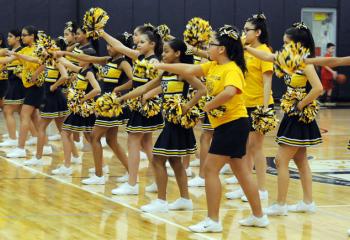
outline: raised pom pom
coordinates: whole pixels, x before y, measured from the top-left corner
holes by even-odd
[[[310,50],[302,46],[300,42],[296,43],[292,41],[292,42],[289,43],[284,45],[282,49],[276,53],[275,62],[274,60],[276,76],[281,77],[282,77],[286,74],[289,75],[293,75],[298,70],[302,70],[304,69],[306,65],[304,60],[310,55]]]
[[[189,21],[186,26],[186,29],[183,34],[184,36],[184,41],[190,45],[195,47],[199,47],[201,48],[208,44],[209,42],[212,29],[208,21],[204,20],[203,19],[198,17],[195,17],[190,20]]]
[[[99,31],[103,29],[107,23],[109,19],[109,18],[108,14],[102,9],[97,7],[96,8],[92,8],[85,13],[83,20],[83,26],[86,31],[88,37],[92,37],[94,39],[98,39],[99,37]]]
[[[38,35],[38,39],[35,44],[35,48],[34,53],[40,60],[41,64],[49,65],[50,66],[54,66],[55,62],[52,52],[59,50],[54,40],[44,32],[39,30]]]
[[[258,106],[256,110],[253,111],[251,115],[252,119],[252,125],[254,129],[258,132],[262,134],[266,134],[266,133],[271,131],[276,128],[279,121],[276,116],[276,114],[274,110],[270,108],[266,109],[265,110],[263,106]]]
[[[96,100],[95,107],[96,114],[103,117],[107,117],[111,118],[112,117],[116,117],[120,115],[123,111],[121,104],[117,101],[117,95],[114,93],[106,93],[100,97]]]

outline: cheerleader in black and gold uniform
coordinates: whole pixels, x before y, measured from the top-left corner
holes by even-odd
[[[26,152],[24,148],[30,125],[32,120],[36,129],[39,125],[39,121],[40,117],[38,110],[42,102],[44,93],[42,87],[36,85],[35,79],[32,79],[32,76],[39,66],[39,60],[34,58],[35,42],[37,40],[37,36],[38,30],[33,26],[27,26],[22,29],[22,41],[26,46],[21,51],[17,52],[12,52],[12,56],[9,57],[4,60],[7,64],[18,58],[23,66],[21,77],[22,81],[25,88],[25,95],[23,105],[21,109],[21,115],[20,130],[18,142],[18,147],[7,153],[7,157],[11,158],[26,157]]]
[[[181,157],[195,153],[196,147],[195,139],[192,127],[188,127],[183,126],[179,123],[170,122],[168,116],[165,121],[165,126],[157,140],[153,149],[153,159],[152,163],[154,167],[158,191],[158,199],[147,205],[141,207],[141,210],[148,212],[165,212],[169,210],[191,210],[193,207],[192,202],[189,198],[186,173],[181,161]],[[159,77],[144,85],[121,97],[120,100],[124,100],[141,96],[153,89],[157,89],[161,85],[164,106],[175,98],[187,99],[189,84],[194,87],[197,91],[193,98],[187,103],[181,106],[185,113],[198,102],[201,96],[205,95],[205,88],[198,78],[192,77],[184,78],[175,74],[164,72]],[[193,57],[186,55],[186,46],[184,42],[180,40],[174,39],[164,44],[163,59],[164,63],[193,63]],[[180,191],[181,198],[168,206],[166,201],[167,173],[165,164],[168,159],[175,173]],[[164,107],[166,117],[170,110]]]
[[[44,99],[42,108],[40,113],[41,117],[39,125],[37,148],[36,154],[31,159],[24,162],[24,165],[39,165],[43,164],[41,159],[43,154],[43,150],[46,138],[46,130],[50,123],[54,120],[59,133],[61,133],[63,123],[66,117],[69,113],[66,98],[62,91],[61,85],[65,83],[68,79],[68,75],[66,70],[62,64],[58,63],[54,63],[54,65],[48,65],[39,67],[44,69],[45,78],[43,87],[45,91]],[[61,39],[56,39],[56,45],[63,49],[65,48],[65,43],[63,46]]]
[[[14,116],[14,112],[20,112],[21,105],[23,104],[25,94],[25,90],[22,81],[20,77],[20,72],[21,64],[19,60],[15,60],[7,64],[8,80],[8,89],[4,101],[4,116],[8,132],[8,139],[1,143],[0,142],[0,146],[16,146],[18,142],[16,134],[16,122]],[[8,44],[11,50],[12,51],[17,52],[22,49],[21,42],[21,30],[13,29],[8,34]]]
[[[128,166],[127,157],[125,151],[117,141],[118,130],[119,126],[126,125],[128,120],[127,109],[125,108],[122,113],[117,117],[114,116],[110,117],[97,116],[92,134],[92,144],[95,166],[95,175],[88,179],[82,180],[82,183],[87,184],[105,184],[105,179],[103,173],[103,152],[101,142],[101,137],[106,134],[107,143],[126,169],[128,171]],[[124,80],[126,78],[132,80],[132,68],[130,65],[122,55],[114,50],[110,45],[107,45],[107,50],[110,56],[102,57],[97,57],[80,54],[65,52],[66,56],[74,57],[78,60],[102,65],[99,71],[103,82],[102,85],[102,95],[106,93],[114,93]],[[117,39],[126,45],[130,42],[131,36],[125,34],[117,36]],[[118,178],[117,181],[124,179],[127,181],[127,177],[122,178]],[[104,95],[99,98],[103,99]]]
[[[128,157],[129,181],[111,192],[114,194],[119,194],[123,195],[128,194],[138,194],[138,189],[137,178],[139,166],[141,145],[145,151],[150,161],[152,160],[152,132],[159,130],[163,127],[163,120],[160,112],[154,116],[147,118],[139,110],[135,110],[130,113],[129,121],[127,126],[128,136]],[[162,42],[159,33],[147,31],[140,36],[140,41],[136,50],[124,46],[121,42],[101,30],[100,36],[106,40],[115,50],[134,60],[138,59],[142,63],[157,63],[162,51]],[[140,78],[134,73],[132,84],[133,89],[139,87],[151,80],[150,78]]]
[[[74,132],[83,133],[88,142],[91,142],[91,134],[96,118],[93,109],[93,100],[101,91],[100,87],[95,77],[95,70],[92,65],[92,64],[84,62],[79,62],[80,67],[75,65],[63,58],[59,58],[59,62],[71,70],[77,73],[77,80],[74,86],[74,92],[68,93],[71,94],[69,105],[72,111],[71,113],[64,122],[62,129],[62,136],[64,155],[65,160],[62,166],[52,171],[52,174],[59,175],[71,175],[72,173],[71,161],[72,147],[74,143],[72,139],[72,135]],[[84,50],[84,54],[91,55],[90,50]],[[55,57],[59,57],[61,56],[58,52]],[[73,104],[74,100],[76,104]]]
[[[316,207],[312,197],[312,176],[307,157],[307,147],[316,145],[322,142],[320,131],[314,119],[308,123],[301,121],[299,116],[299,112],[309,105],[314,103],[315,99],[322,94],[322,85],[313,65],[309,64],[303,69],[299,70],[290,76],[285,75],[286,83],[288,88],[286,95],[290,92],[297,92],[300,94],[305,94],[305,97],[299,101],[293,109],[294,115],[285,114],[279,128],[276,140],[279,145],[279,150],[276,157],[276,162],[278,173],[278,194],[277,203],[267,208],[267,214],[272,215],[287,215],[288,211],[297,212],[314,212]],[[301,44],[302,47],[309,49],[311,58],[314,56],[314,41],[311,33],[307,26],[302,23],[298,23],[286,30],[284,37],[285,44],[292,42]],[[303,200],[294,205],[287,206],[286,202],[289,180],[289,163],[292,158],[298,168],[303,187]],[[274,61],[275,55],[266,53],[247,46],[247,50],[252,54],[266,61]],[[282,106],[286,101],[282,100]]]
[[[0,108],[4,109],[3,108],[3,101],[8,89],[8,84],[9,86],[8,79],[8,71],[6,65],[4,65],[0,64]],[[0,48],[2,51],[5,50],[6,46],[4,38],[2,34],[0,34]]]

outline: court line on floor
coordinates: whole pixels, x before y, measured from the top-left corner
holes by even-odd
[[[211,237],[204,234],[191,232],[189,229],[181,225],[158,216],[151,213],[144,213],[139,209],[128,204],[120,202],[114,199],[108,197],[102,194],[97,193],[81,187],[72,183],[67,182],[62,179],[56,177],[51,175],[49,175],[36,169],[25,166],[13,160],[0,156],[0,158],[16,166],[22,167],[24,170],[34,173],[32,172],[37,173],[61,183],[75,188],[89,193],[93,195],[104,199],[120,205],[127,208],[139,213],[147,215],[155,219],[163,222],[167,224],[172,225],[185,231],[193,234],[204,239],[210,239],[208,240],[216,239]]]

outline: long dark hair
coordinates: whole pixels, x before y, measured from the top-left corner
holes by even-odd
[[[260,30],[261,32],[260,36],[258,38],[260,43],[270,46],[269,40],[269,36],[267,24],[267,20],[264,14],[262,13],[258,14],[256,14],[249,18],[248,18],[246,22],[248,22],[255,26],[255,30]]]
[[[152,31],[146,31],[146,32],[142,34],[145,35],[148,37],[149,41],[154,42],[155,44],[154,52],[158,59],[161,59],[161,57],[163,49],[163,43],[161,37],[156,30]]]
[[[38,39],[38,30],[35,26],[31,25],[29,25],[22,28],[25,29],[28,33],[30,35],[34,35],[34,41],[37,41]]]
[[[314,57],[315,55],[315,45],[314,40],[312,34],[310,30],[305,24],[301,22],[302,23],[294,23],[292,27],[287,29],[285,33],[291,40],[295,42],[295,43],[300,42],[302,46],[309,49],[310,53],[309,57]]]
[[[244,57],[244,51],[242,43],[239,37],[238,30],[235,26],[225,25],[224,27],[220,28],[215,32],[216,38],[221,46],[223,46],[226,48],[226,52],[229,59],[233,61],[239,66],[244,74],[247,70],[246,65]]]
[[[0,35],[0,40],[2,41],[0,47],[1,48],[6,48],[6,41],[3,34],[1,32]]]
[[[60,50],[65,50],[67,47],[67,45],[63,37],[61,36],[60,36],[55,39],[54,40],[58,48],[59,46]]]
[[[192,64],[194,63],[193,55],[187,54],[186,55],[187,49],[187,47],[183,40],[177,39],[173,39],[167,42],[166,42],[170,47],[170,48],[176,52],[176,51],[180,51],[180,55],[179,59],[181,63]]]
[[[19,37],[19,42],[21,47],[23,44],[21,38],[21,31],[18,29],[12,29],[8,32],[11,34],[14,36],[15,36],[15,38]]]

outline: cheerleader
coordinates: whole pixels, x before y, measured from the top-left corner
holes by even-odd
[[[146,151],[149,161],[152,162],[152,132],[159,130],[163,127],[164,123],[160,112],[154,116],[148,118],[142,115],[139,109],[130,112],[130,117],[126,129],[128,133],[128,163],[129,177],[128,182],[113,190],[112,193],[119,195],[137,195],[139,191],[137,182],[138,168],[139,170],[140,153],[141,147]],[[140,36],[140,40],[136,50],[126,47],[122,43],[102,30],[99,35],[106,40],[115,50],[134,60],[138,59],[142,63],[147,61],[152,64],[157,63],[162,51],[162,42],[158,33],[156,32],[147,31]],[[140,77],[134,74],[132,83],[132,87],[136,88],[143,85],[152,79],[148,77],[144,78],[144,76]],[[152,184],[145,190],[149,190],[155,191],[154,186],[156,184]]]
[[[243,73],[246,69],[242,44],[237,30],[233,26],[226,25],[214,33],[209,44],[209,53],[211,61],[200,65],[174,64],[159,64],[158,69],[185,75],[194,75],[200,77],[206,77],[206,83],[208,94],[212,97],[211,101],[207,102],[203,110],[208,113],[211,125],[214,129],[213,137],[207,158],[205,162],[205,183],[208,212],[208,217],[203,221],[188,228],[195,232],[222,232],[222,226],[219,220],[219,212],[221,196],[221,185],[219,175],[220,170],[225,163],[229,163],[235,174],[242,188],[248,199],[254,215],[239,221],[239,225],[250,226],[266,227],[269,223],[267,216],[263,215],[260,202],[258,195],[258,189],[251,172],[246,163],[242,158],[245,154],[246,147],[249,131],[249,127],[246,108],[245,109],[242,93],[245,81]]]
[[[39,124],[39,128],[36,154],[31,159],[24,162],[24,165],[34,165],[34,166],[43,164],[42,158],[45,141],[47,137],[46,134],[46,130],[49,124],[54,120],[59,133],[61,133],[63,123],[66,117],[69,113],[66,98],[62,91],[61,85],[67,81],[68,75],[66,70],[63,65],[59,63],[55,63],[54,65],[44,65],[40,67],[45,70],[45,78],[43,87],[45,91],[43,105],[40,112],[41,118]],[[63,39],[56,39],[56,45],[61,49],[65,49],[65,44]]]
[[[3,109],[4,102],[4,98],[7,92],[8,88],[8,73],[7,69],[5,65],[0,64],[0,108]],[[3,50],[7,47],[6,46],[4,38],[2,34],[0,34],[0,49]]]
[[[101,116],[97,117],[92,133],[92,147],[94,158],[95,166],[94,170],[95,174],[90,178],[82,180],[82,184],[105,184],[105,180],[102,169],[106,172],[108,165],[103,166],[103,152],[101,142],[101,137],[106,134],[107,143],[126,169],[128,171],[128,165],[126,153],[119,143],[116,142],[119,126],[126,125],[128,119],[127,113],[127,109],[123,109],[123,113],[117,117],[103,117]],[[73,57],[79,60],[96,64],[99,64],[103,66],[100,71],[100,75],[103,81],[102,94],[115,92],[120,84],[125,78],[132,79],[132,68],[123,55],[114,50],[110,45],[107,45],[107,49],[109,56],[103,57],[97,57],[80,54],[76,54],[68,52],[64,52],[65,56]],[[130,41],[130,35],[126,34],[117,36],[117,39],[127,46]],[[125,176],[117,178],[117,182],[124,182],[128,180],[128,173]]]
[[[312,176],[307,157],[307,147],[314,146],[322,142],[321,134],[317,125],[316,120],[306,123],[300,121],[298,116],[291,116],[285,114],[278,130],[276,141],[279,145],[278,153],[275,159],[278,173],[278,193],[277,202],[266,209],[267,215],[287,215],[288,211],[295,212],[316,212],[316,207],[312,195]],[[300,70],[288,77],[284,78],[289,92],[294,89],[307,94],[302,100],[297,103],[295,111],[302,111],[304,107],[316,100],[322,93],[322,85],[313,65],[308,63],[304,70]],[[297,23],[285,31],[284,38],[284,42],[288,43],[292,41],[295,43],[299,43],[305,48],[310,49],[310,57],[314,57],[314,41],[311,33],[307,26],[302,23]],[[303,190],[303,200],[294,205],[287,206],[286,202],[289,180],[289,161],[293,159],[299,171],[301,181]],[[246,47],[247,51],[253,55],[265,61],[273,62],[275,58],[274,54],[263,52],[251,47]]]
[[[22,41],[25,46],[21,51],[17,52],[12,52],[11,56],[5,59],[1,59],[0,63],[8,63],[18,59],[23,66],[21,77],[23,84],[25,88],[25,93],[23,105],[21,109],[20,116],[20,129],[18,142],[18,146],[14,149],[6,154],[7,157],[12,158],[22,158],[26,157],[25,145],[28,132],[30,127],[31,121],[33,121],[35,128],[37,133],[37,126],[39,126],[39,121],[40,117],[38,109],[42,103],[43,97],[43,88],[36,85],[35,80],[31,76],[38,68],[40,64],[28,61],[28,57],[31,60],[34,55],[35,46],[34,45],[37,38],[37,29],[33,26],[27,26],[22,29]]]
[[[7,128],[8,132],[8,139],[1,143],[0,142],[0,146],[4,147],[8,147],[17,146],[18,141],[16,131],[16,122],[14,116],[14,112],[19,112],[24,100],[25,90],[21,79],[17,71],[21,65],[19,60],[17,59],[7,64],[8,80],[8,89],[4,99],[4,108],[3,110]],[[21,31],[16,29],[9,31],[7,40],[10,50],[16,52],[20,51],[22,49],[21,42]]]
[[[268,192],[266,189],[266,170],[267,168],[266,159],[263,152],[264,134],[258,132],[252,125],[252,119],[251,115],[253,111],[262,106],[266,109],[273,109],[273,100],[271,88],[272,83],[273,65],[271,62],[262,61],[245,51],[245,58],[247,66],[247,72],[245,76],[246,84],[245,90],[243,95],[249,118],[250,124],[250,131],[248,139],[246,158],[249,164],[251,169],[255,166],[260,199],[264,200],[268,199]],[[244,26],[245,39],[245,43],[251,47],[268,53],[272,53],[269,46],[269,38],[267,29],[266,18],[264,14],[256,14],[247,20]],[[247,201],[247,198],[243,194],[242,188],[228,193],[225,195],[229,199],[241,198],[242,201]]]
[[[169,210],[193,210],[193,205],[190,199],[187,186],[187,178],[184,166],[181,161],[181,157],[193,154],[196,150],[196,143],[192,127],[187,128],[178,123],[171,122],[167,117],[165,121],[165,126],[158,138],[153,149],[153,159],[152,163],[154,167],[158,192],[158,198],[147,205],[142,206],[141,210],[147,212],[166,212]],[[175,98],[186,99],[188,94],[189,84],[194,87],[197,91],[193,98],[187,103],[181,106],[184,114],[192,108],[205,93],[205,88],[198,78],[190,77],[185,77],[173,74],[167,72],[163,72],[155,79],[135,89],[131,92],[121,97],[120,101],[137,97],[142,96],[153,89],[161,88],[163,99],[163,105]],[[193,58],[186,54],[186,46],[184,42],[176,38],[165,43],[163,51],[162,58],[165,63],[193,63]],[[181,197],[174,202],[168,205],[166,198],[166,191],[168,179],[165,163],[167,159],[174,170]]]
[[[74,90],[77,92],[83,92],[83,97],[79,101],[80,106],[72,106],[75,107],[80,107],[82,111],[76,112],[71,112],[71,113],[64,122],[62,128],[62,140],[63,144],[64,156],[65,160],[63,165],[56,169],[52,170],[52,174],[57,175],[71,175],[73,171],[71,166],[71,162],[72,146],[75,146],[71,135],[75,132],[78,133],[82,132],[89,143],[91,142],[91,134],[95,121],[95,114],[91,111],[86,112],[88,113],[83,113],[82,105],[92,110],[93,98],[98,95],[101,91],[100,87],[95,77],[95,70],[91,64],[87,62],[79,62],[79,67],[73,64],[67,60],[63,58],[59,58],[60,54],[56,54],[58,61],[71,70],[77,73],[77,80],[74,86]],[[92,55],[93,51],[89,49],[84,49],[83,53],[88,55]]]

